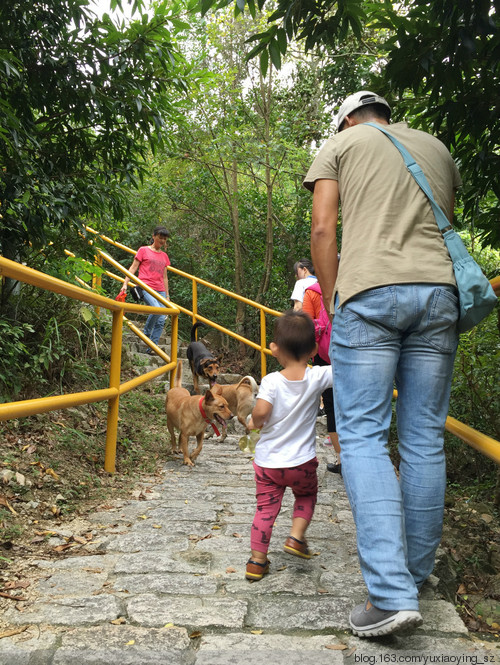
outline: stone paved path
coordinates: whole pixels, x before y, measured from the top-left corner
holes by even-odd
[[[451,604],[439,599],[429,585],[420,604],[425,623],[413,636],[360,641],[349,633],[347,619],[351,606],[365,600],[365,590],[358,566],[353,521],[341,478],[326,471],[325,464],[330,453],[318,445],[320,492],[315,517],[309,531],[310,548],[318,555],[306,562],[286,554],[281,549],[289,527],[291,502],[288,495],[275,527],[270,552],[273,572],[259,583],[250,583],[243,578],[249,551],[249,533],[254,507],[254,486],[250,455],[242,454],[237,445],[238,435],[230,435],[223,444],[208,439],[196,467],[188,470],[178,459],[167,462],[161,482],[150,479],[136,500],[116,502],[90,517],[89,527],[96,534],[88,555],[36,562],[40,575],[35,599],[22,610],[10,609],[4,617],[12,627],[29,626],[22,634],[0,640],[0,665],[223,665],[227,663],[257,665],[335,665],[343,663],[471,663],[500,662],[498,645],[479,642],[471,637]]]

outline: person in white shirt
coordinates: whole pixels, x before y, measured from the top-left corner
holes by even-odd
[[[296,311],[301,311],[305,290],[317,281],[317,280],[312,262],[308,259],[302,259],[294,264],[294,271],[296,282],[290,298],[293,302],[293,309]]]
[[[246,579],[259,580],[270,570],[267,555],[273,525],[280,510],[284,492],[288,486],[292,489],[295,499],[291,531],[284,545],[285,552],[307,559],[311,557],[304,535],[314,513],[318,490],[315,425],[321,392],[332,385],[332,375],[329,366],[308,366],[310,359],[317,351],[313,321],[307,314],[290,310],[276,320],[274,335],[274,341],[270,345],[272,355],[277,358],[284,369],[263,377],[251,419],[248,425],[250,429],[261,429],[260,438],[257,444],[253,463],[255,472],[257,505],[251,532],[251,556],[246,567]]]

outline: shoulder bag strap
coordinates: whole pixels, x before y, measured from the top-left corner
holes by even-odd
[[[443,233],[451,228],[450,221],[435,200],[433,196],[431,188],[425,175],[420,167],[409,152],[399,141],[380,125],[370,122],[363,123],[376,128],[386,135],[400,152],[407,168],[419,186],[428,198],[432,207],[439,230]]]

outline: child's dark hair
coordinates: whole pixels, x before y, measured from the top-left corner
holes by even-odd
[[[312,261],[306,258],[303,258],[295,263],[294,266],[294,274],[297,275],[297,272],[299,268],[305,268],[313,275],[315,275],[315,270]]]
[[[314,323],[310,316],[304,312],[289,310],[276,320],[274,330],[274,342],[286,353],[298,360],[312,355],[316,344]]]
[[[170,235],[169,231],[163,226],[158,226],[154,228],[153,232],[153,236],[159,235],[165,237],[169,237]]]

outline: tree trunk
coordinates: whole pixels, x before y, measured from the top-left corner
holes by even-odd
[[[270,156],[270,146],[271,142],[270,133],[270,120],[272,88],[272,74],[273,68],[270,66],[267,82],[263,80],[261,75],[261,82],[260,86],[262,99],[261,104],[261,110],[264,123],[264,138],[266,147],[265,160],[266,205],[266,241],[263,271],[261,280],[256,298],[258,302],[261,302],[269,287],[271,276],[273,261],[273,212],[272,199],[274,180],[271,169]]]
[[[238,177],[237,173],[238,167],[237,161],[233,159],[231,178],[231,190],[230,194],[231,208],[230,212],[233,230],[234,242],[235,282],[235,290],[237,294],[242,295],[243,291],[243,285],[244,277],[241,249],[239,219],[238,202]],[[236,321],[236,332],[240,335],[244,336],[246,308],[244,303],[238,300],[237,302]],[[245,356],[247,346],[241,342],[239,347],[240,355]]]

